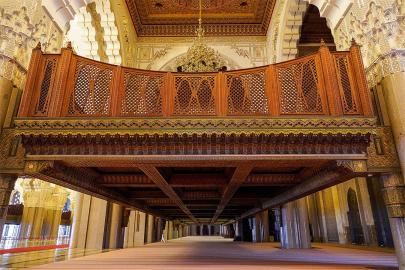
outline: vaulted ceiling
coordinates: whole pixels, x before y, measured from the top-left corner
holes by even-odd
[[[203,23],[206,34],[210,36],[251,35],[266,35],[276,0],[202,0],[203,12]],[[198,24],[199,0],[126,0],[127,5],[131,15],[138,36],[194,36],[196,28]]]

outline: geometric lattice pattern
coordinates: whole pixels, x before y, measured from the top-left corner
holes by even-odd
[[[192,75],[188,76],[184,74],[180,76],[175,76],[175,87],[176,91],[174,99],[174,115],[216,115],[215,104],[214,88],[215,84],[215,75],[200,75],[194,76]]]
[[[74,89],[71,96],[68,111],[68,115],[72,116],[87,115],[98,116],[109,115],[110,111],[111,88],[112,74],[112,70],[108,69],[102,69],[98,66],[97,66],[82,62],[78,62],[75,73],[75,80]]]
[[[157,116],[162,115],[162,100],[161,93],[164,82],[164,75],[152,76],[142,73],[128,72],[124,74],[125,86],[125,94],[121,104],[121,116]]]
[[[226,74],[226,79],[228,94],[227,92],[228,100],[228,115],[244,115],[267,114],[269,113],[268,98],[265,91],[266,87],[265,78],[265,69],[262,69],[239,75],[233,74]]]
[[[316,67],[315,59],[313,56],[305,61],[294,64],[290,64],[284,67],[276,67],[278,79],[280,83],[280,114],[321,114],[323,111],[322,101],[320,91],[319,78]]]
[[[34,115],[38,116],[40,115],[44,115],[47,113],[49,104],[49,90],[54,78],[54,73],[56,66],[56,58],[48,58],[45,63],[43,76],[41,85],[40,92],[35,110]]]
[[[337,72],[340,95],[343,107],[343,112],[346,114],[355,114],[359,113],[358,107],[355,99],[350,80],[349,76],[349,72],[348,59],[346,55],[338,56],[337,54],[335,57],[336,68]]]

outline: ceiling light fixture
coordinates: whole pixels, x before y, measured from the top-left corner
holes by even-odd
[[[217,71],[226,70],[225,62],[217,51],[207,45],[204,40],[204,30],[202,26],[202,4],[201,0],[199,0],[199,25],[196,31],[196,37],[191,47],[190,47],[185,55],[179,57],[176,61],[177,71],[182,72],[213,72]]]

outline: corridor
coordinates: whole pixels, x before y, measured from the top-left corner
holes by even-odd
[[[36,266],[31,269],[146,269],[150,270],[157,269],[182,269],[186,270],[207,269],[290,269],[398,269],[395,254],[388,249],[360,247],[341,247],[325,244],[313,244],[314,248],[307,250],[298,249],[282,250],[277,243],[240,243],[220,237],[199,237],[194,236],[171,240],[166,243],[157,243],[135,248],[131,248],[96,254],[50,264]]]

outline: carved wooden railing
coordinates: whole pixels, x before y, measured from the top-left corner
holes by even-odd
[[[354,43],[348,52],[330,52],[326,46],[321,46],[318,53],[286,62],[262,67],[235,71],[212,73],[176,73],[140,70],[102,63],[75,55],[70,48],[63,48],[61,54],[55,55],[43,54],[40,48],[34,48],[27,76],[27,81],[18,117],[181,117],[194,116],[217,117],[262,116],[274,117],[287,116],[309,116],[313,115],[334,116],[372,116],[373,114],[359,48]]]

